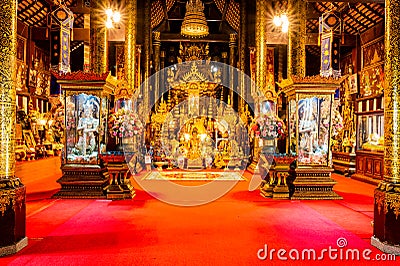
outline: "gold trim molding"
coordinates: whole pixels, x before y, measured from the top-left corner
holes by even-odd
[[[375,205],[376,205],[378,209],[378,213],[380,214],[382,209],[384,209],[384,213],[385,215],[390,212],[389,211],[391,208],[395,215],[396,219],[397,220],[400,214],[400,194],[398,193],[383,191],[377,189],[374,194]]]
[[[0,211],[2,216],[4,216],[4,214],[9,207],[12,206],[15,212],[17,207],[20,209],[25,200],[25,188],[17,177],[12,179],[5,179],[0,181]]]

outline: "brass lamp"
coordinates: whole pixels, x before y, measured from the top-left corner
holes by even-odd
[[[191,38],[201,38],[206,36],[209,34],[209,30],[203,10],[204,10],[204,6],[201,0],[189,0],[186,5],[186,13],[182,24],[181,31],[181,35]]]

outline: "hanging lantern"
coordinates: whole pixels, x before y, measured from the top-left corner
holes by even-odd
[[[69,8],[62,3],[51,13],[51,61],[52,69],[58,72],[67,73],[65,72],[70,72],[70,44],[74,18],[73,14]]]
[[[186,5],[186,12],[183,23],[182,22],[181,33],[182,35],[191,38],[201,38],[206,36],[209,34],[209,30],[205,16],[204,12],[204,6],[201,0],[189,0]]]
[[[341,76],[340,65],[340,48],[342,29],[342,24],[339,15],[332,12],[325,12],[319,19],[319,43],[321,46],[321,64],[320,75],[324,77],[331,77],[338,78]]]

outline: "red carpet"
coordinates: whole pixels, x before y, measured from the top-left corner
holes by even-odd
[[[352,264],[361,265],[378,263],[377,261],[353,260],[330,260],[326,252],[323,261],[308,260],[283,262],[279,260],[275,251],[273,259],[259,260],[256,253],[266,244],[269,250],[274,249],[299,250],[300,255],[303,249],[315,249],[319,257],[321,249],[337,248],[337,238],[345,238],[347,245],[341,251],[358,248],[360,252],[366,249],[372,249],[371,259],[381,253],[368,243],[372,232],[371,222],[373,186],[339,176],[334,176],[339,182],[336,191],[345,198],[341,201],[298,201],[265,199],[260,196],[258,191],[248,192],[248,182],[244,181],[239,182],[232,191],[216,201],[205,205],[194,207],[178,207],[160,202],[138,188],[135,199],[120,201],[96,200],[44,200],[27,202],[27,234],[30,239],[29,246],[17,254],[0,259],[0,265],[241,265],[262,265],[277,264],[314,265]],[[386,264],[395,265],[392,260]]]
[[[45,198],[49,198],[61,187],[56,181],[62,174],[60,169],[61,163],[61,157],[53,156],[55,157],[49,157],[45,159],[42,159],[30,161],[17,162],[16,167],[16,176],[21,179],[21,180],[26,187],[28,201],[36,200]]]

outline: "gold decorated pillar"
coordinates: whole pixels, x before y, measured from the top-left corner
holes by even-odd
[[[255,101],[255,116],[258,116],[258,111],[262,102],[266,100],[276,103],[277,98],[276,95],[274,77],[274,48],[267,48],[267,42],[268,38],[267,27],[270,17],[269,15],[271,7],[271,2],[266,0],[256,0],[256,51],[257,55],[256,62],[256,84],[259,90],[255,90],[255,95],[252,95]],[[261,91],[263,95],[256,95]]]
[[[154,64],[153,65],[155,72],[158,72],[160,69],[160,48],[161,44],[160,37],[160,32],[153,32],[153,60]]]
[[[136,73],[135,84],[135,88],[139,88],[142,82],[141,64],[141,59],[140,61],[142,49],[142,45],[136,45]]]
[[[150,67],[151,59],[151,37],[152,39],[151,32],[151,5],[150,0],[145,0],[144,7],[144,48],[143,46],[144,54],[144,89],[143,93],[144,103],[145,109],[150,108],[150,91],[153,89],[150,86],[148,79],[151,75]]]
[[[257,55],[256,66],[256,84],[260,91],[264,91],[266,87],[267,59],[266,61],[267,53],[267,29],[266,29],[268,14],[268,7],[269,1],[265,0],[256,0],[256,50]],[[257,97],[257,95],[253,95],[253,97]]]
[[[237,40],[237,34],[230,34],[229,45],[230,51],[229,60],[230,60],[229,62],[232,67],[236,67],[236,58]]]
[[[16,113],[16,89],[15,85],[16,75],[16,59],[17,19],[17,0],[3,0],[0,10],[0,39],[1,43],[0,56],[0,99],[1,117],[0,124],[1,128],[0,135],[0,256],[2,256],[15,253],[27,245],[27,239],[25,235],[25,221],[26,217],[25,200],[25,187],[15,175],[15,135]]]
[[[107,7],[108,1],[104,0],[97,0],[91,2],[90,17],[90,44],[91,64],[90,71],[95,73],[100,74],[107,72],[107,50],[108,46],[107,39],[107,32],[104,18],[105,14],[105,7]]]
[[[230,34],[229,47],[230,48],[229,61],[230,66],[236,68],[236,60],[237,40],[237,34]],[[236,77],[235,77],[234,73],[229,74],[230,78],[229,85],[231,90],[230,93],[231,105],[233,106],[235,100],[233,96],[234,96],[234,93],[233,92],[235,88],[234,87]]]
[[[400,115],[399,111],[400,105],[400,47],[400,30],[399,26],[400,10],[400,3],[396,0],[385,0],[385,76],[384,97],[385,101],[384,112],[384,122],[385,126],[384,137],[384,144],[385,148],[384,155],[384,180],[380,183],[375,191],[374,200],[374,231],[371,240],[372,245],[387,253],[400,255],[400,155],[400,123]]]
[[[281,82],[283,79],[283,73],[284,67],[283,69],[284,55],[284,47],[283,45],[279,45],[278,48],[278,82]]]
[[[242,98],[240,105],[244,108],[245,101],[244,100],[246,97],[245,93],[248,93],[245,89],[245,77],[243,73],[249,74],[246,70],[246,60],[247,38],[247,5],[246,0],[241,0],[240,3],[240,16],[239,43],[239,47],[238,51],[239,55],[238,62],[238,67],[242,74],[240,78],[239,85],[240,83],[240,95]]]
[[[161,44],[160,37],[160,32],[153,32],[153,43],[152,41],[153,49],[153,64],[154,72],[157,73],[160,69],[160,48]],[[157,77],[155,80],[154,93],[155,100],[156,99],[158,99],[159,89],[159,80]]]
[[[305,77],[306,73],[305,47],[306,39],[306,2],[303,0],[288,0],[289,20],[289,30],[288,34],[289,38],[288,45],[288,58],[287,62],[288,66],[288,77],[292,76]]]
[[[85,72],[89,72],[90,70],[90,41],[85,41],[83,45],[84,46],[83,71]],[[90,14],[84,14],[84,29],[89,29],[90,32]]]
[[[136,61],[136,28],[137,6],[137,0],[126,0],[126,14],[127,18],[125,28],[125,61],[124,65],[125,69],[125,75],[127,83],[127,88],[130,95],[135,91],[136,86],[139,86],[139,84],[135,84],[135,77],[136,71],[135,67]]]

